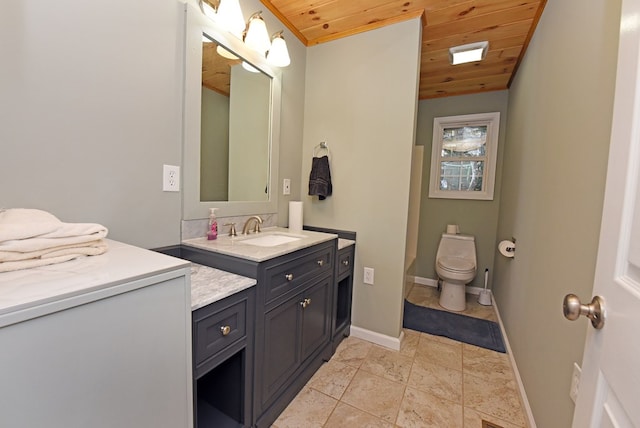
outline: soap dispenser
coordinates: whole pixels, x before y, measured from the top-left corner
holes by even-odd
[[[216,216],[216,210],[219,208],[210,208],[209,225],[208,231],[207,234],[207,239],[209,240],[213,240],[217,239],[218,232],[218,228]]]

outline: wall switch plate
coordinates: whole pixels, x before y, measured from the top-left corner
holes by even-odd
[[[581,368],[574,361],[571,383],[570,391],[569,396],[575,404],[577,398],[580,380],[581,374]]]
[[[174,192],[178,192],[180,189],[180,166],[163,165],[163,191]]]
[[[367,284],[373,285],[374,283],[374,269],[369,267],[364,267],[364,283]]]
[[[283,179],[283,195],[290,195],[291,191],[291,186],[290,179],[285,179],[287,178]]]

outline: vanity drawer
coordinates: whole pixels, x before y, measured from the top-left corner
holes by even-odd
[[[247,320],[247,300],[245,299],[231,305],[227,305],[216,311],[215,304],[209,305],[213,308],[206,307],[199,310],[194,313],[194,355],[196,367],[203,362],[237,341],[246,338]]]
[[[353,264],[354,253],[351,247],[347,249],[340,251],[338,255],[338,275],[339,277],[346,273],[352,272]]]
[[[285,262],[265,268],[267,288],[265,292],[265,304],[278,297],[291,291],[295,291],[296,287],[302,285],[307,281],[326,271],[332,271],[334,260],[334,245],[327,245],[317,250]]]

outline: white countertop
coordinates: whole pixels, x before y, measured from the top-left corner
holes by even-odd
[[[191,268],[191,306],[193,311],[254,286],[257,282],[256,280],[199,264],[192,263]]]
[[[0,273],[0,327],[17,318],[9,315],[47,304],[56,303],[93,292],[153,275],[174,271],[180,268],[189,269],[189,262],[152,251],[106,239],[109,249],[102,255],[85,257],[61,263],[29,269]],[[185,273],[180,271],[175,276]]]
[[[340,250],[349,246],[354,245],[355,245],[356,241],[342,238],[339,238],[338,241],[338,250]]]
[[[205,237],[184,240],[181,244],[201,249],[242,258],[258,262],[264,261],[324,242],[336,239],[339,235],[305,230],[293,233],[286,228],[273,227],[273,228],[264,228],[262,234],[275,233],[281,233],[299,236],[302,238],[295,241],[271,247],[263,247],[251,245],[242,242],[243,240],[258,236],[254,234],[244,236],[230,237],[226,235],[219,235],[216,240],[209,240]]]

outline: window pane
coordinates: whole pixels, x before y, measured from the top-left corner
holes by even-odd
[[[445,190],[452,191],[456,190],[463,191],[482,191],[484,167],[484,161],[444,161],[441,163],[440,184],[440,190]]]
[[[480,126],[468,126],[443,128],[442,157],[473,157],[484,156],[486,148],[487,124]]]

